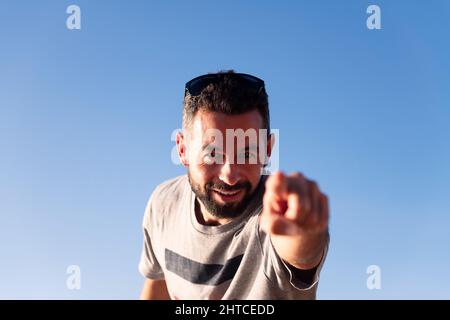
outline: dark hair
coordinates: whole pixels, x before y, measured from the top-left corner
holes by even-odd
[[[236,73],[232,70],[228,71],[220,71],[215,74],[219,75],[219,79],[213,83],[204,88],[199,95],[193,96],[186,92],[183,105],[183,126],[187,128],[199,110],[204,110],[214,112],[218,112],[231,115],[242,114],[255,109],[259,111],[263,121],[263,128],[267,129],[268,134],[270,131],[270,124],[268,96],[263,86],[258,92],[250,90],[241,85],[238,77],[232,75]]]

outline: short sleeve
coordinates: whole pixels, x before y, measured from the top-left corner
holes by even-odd
[[[269,237],[268,236],[270,245],[269,244],[268,253],[269,255],[274,267],[277,274],[287,274],[289,282],[295,289],[300,290],[310,290],[318,285],[321,270],[325,261],[328,249],[329,237],[323,251],[321,260],[315,269],[314,273],[311,277],[311,281],[305,282],[300,278],[296,272],[293,272],[292,267],[288,266],[286,262],[278,255]]]
[[[152,240],[152,225],[151,220],[153,208],[152,205],[152,196],[149,201],[145,210],[143,222],[142,226],[143,230],[143,245],[139,265],[139,271],[144,277],[155,280],[160,280],[164,279],[164,274],[162,269],[160,265],[154,252]]]
[[[302,291],[315,290],[318,284],[321,270],[323,266],[328,250],[329,238],[328,236],[327,243],[323,251],[321,260],[317,267],[312,271],[315,273],[310,276],[311,280],[306,283],[301,277],[299,277],[297,272],[293,272],[292,267],[288,266],[277,253],[268,234],[258,228],[264,263],[264,272],[269,279],[282,289],[294,288],[297,290]]]

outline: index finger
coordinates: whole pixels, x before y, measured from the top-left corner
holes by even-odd
[[[272,194],[281,198],[282,198],[287,195],[288,190],[288,186],[287,179],[283,172],[279,171],[277,171],[267,179],[266,184],[266,192],[268,192]]]

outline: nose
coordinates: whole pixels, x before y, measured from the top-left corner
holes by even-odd
[[[239,170],[236,164],[232,164],[228,161],[227,161],[222,165],[219,177],[219,179],[225,183],[231,186],[235,185],[239,180],[240,179]]]

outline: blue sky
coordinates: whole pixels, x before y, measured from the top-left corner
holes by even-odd
[[[185,82],[196,75],[226,69],[255,74],[265,80],[270,100],[272,127],[280,130],[280,167],[287,172],[296,170],[319,182],[320,187],[329,195],[331,207],[331,246],[318,291],[318,299],[415,299],[450,298],[450,141],[450,39],[450,4],[446,1],[193,1],[0,1],[0,298],[50,299],[137,299],[143,280],[137,269],[142,240],[140,227],[147,198],[157,184],[185,171],[170,161],[172,131],[181,126],[181,104]],[[72,3],[81,7],[81,30],[66,29],[66,8]],[[81,266],[81,290],[66,289],[66,268],[70,265]],[[367,30],[367,6],[374,3],[380,6],[382,30]],[[381,290],[369,290],[366,285],[368,265],[378,265],[381,270]]]

